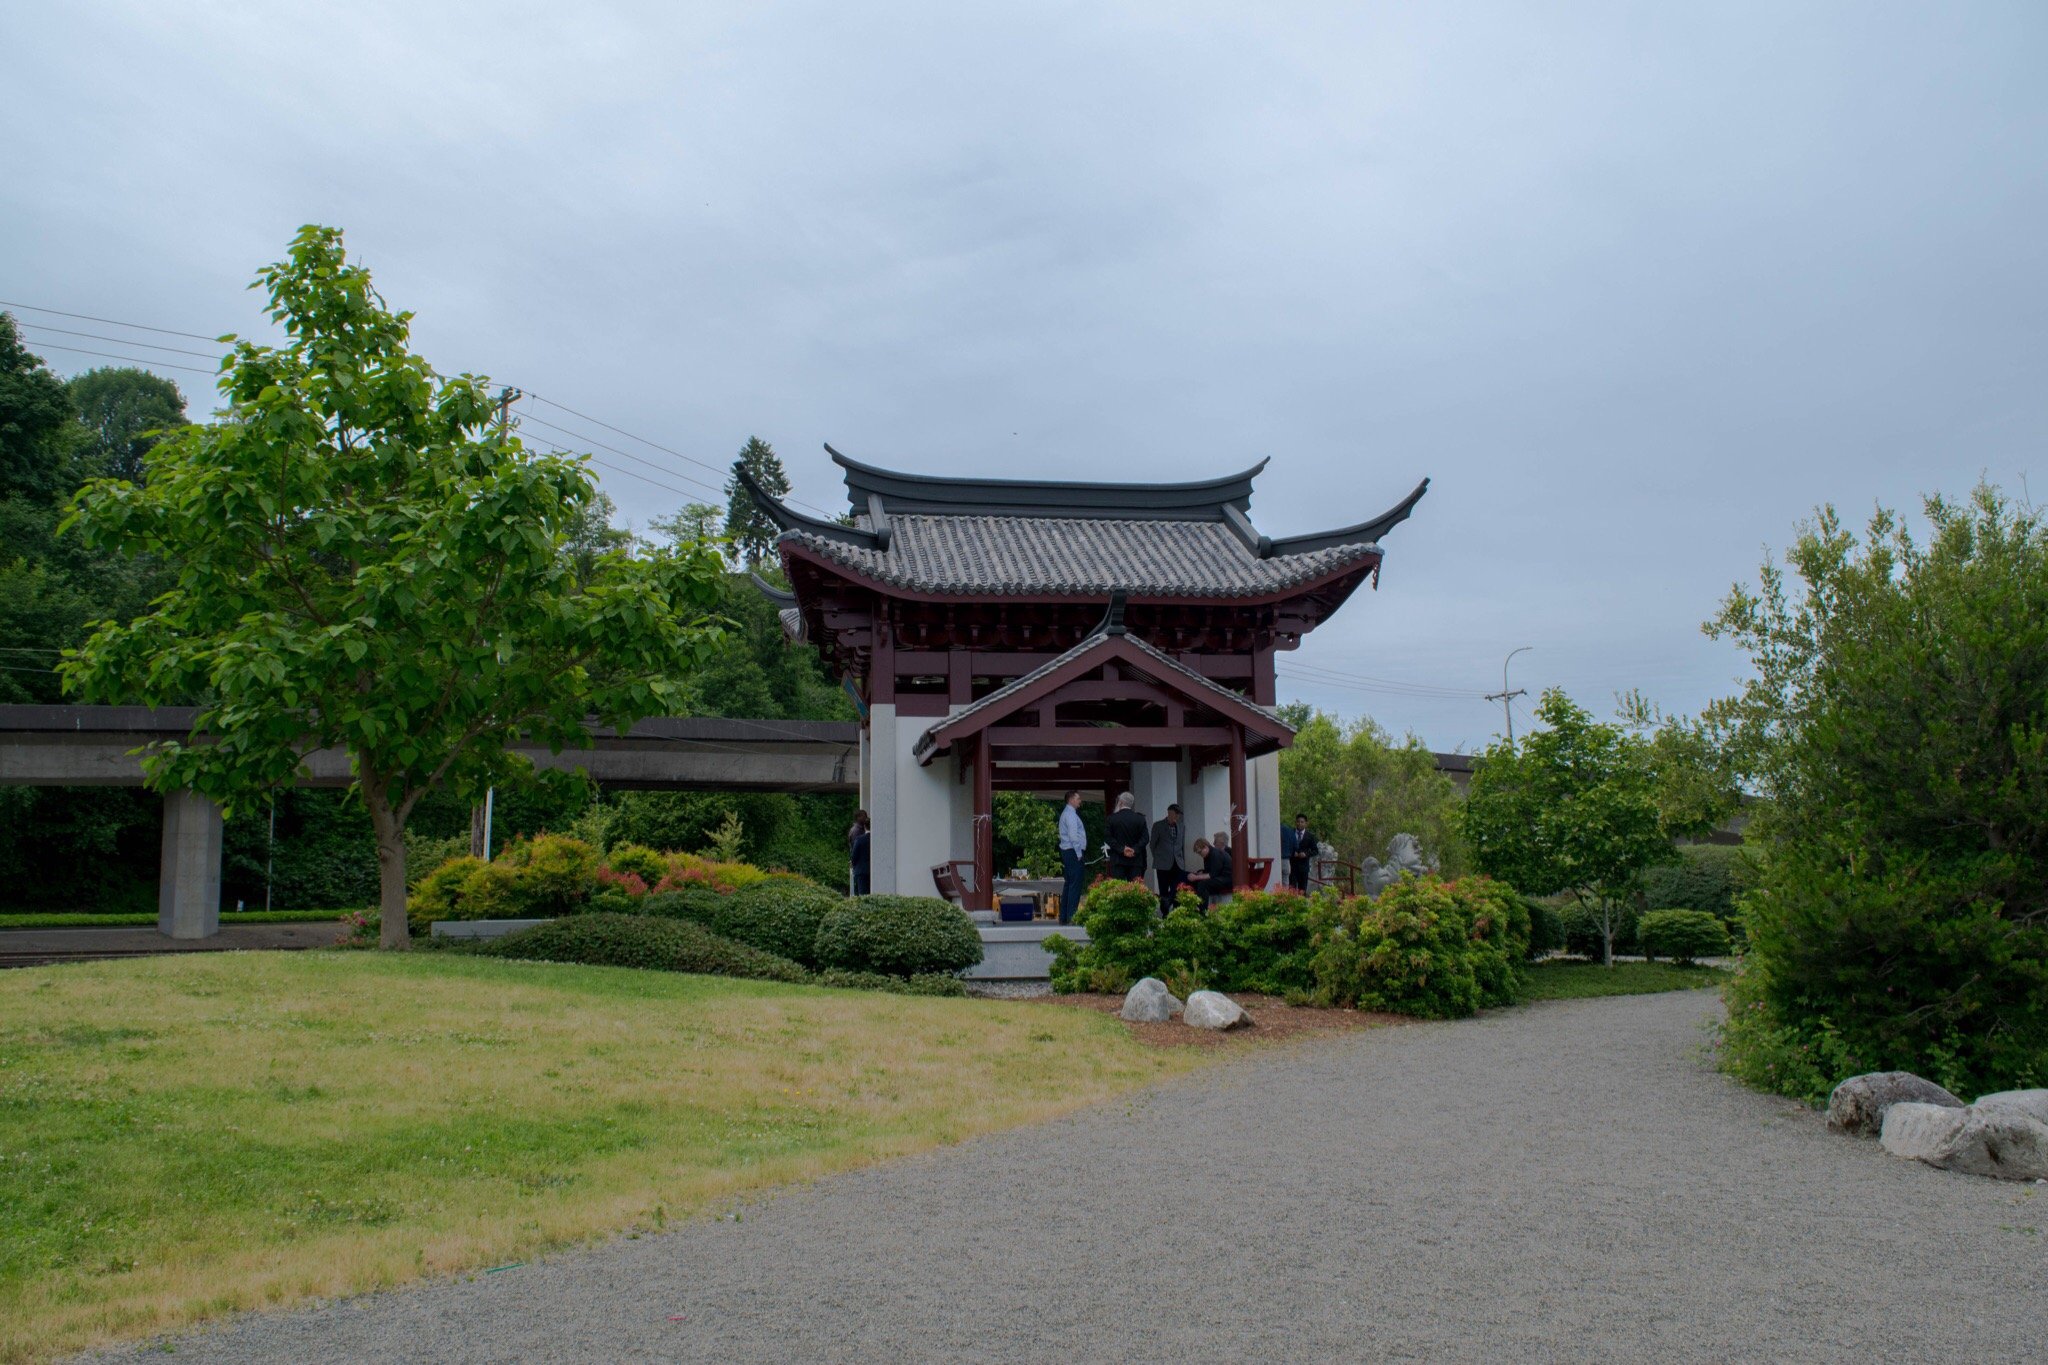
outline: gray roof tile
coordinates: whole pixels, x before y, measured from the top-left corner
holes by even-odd
[[[780,543],[801,545],[826,560],[886,584],[911,591],[1019,596],[1106,595],[1120,590],[1134,597],[1255,597],[1283,591],[1349,566],[1370,567],[1380,554],[1377,544],[1361,543],[1261,559],[1226,525],[1211,521],[1124,520],[1013,516],[938,516],[891,513],[892,534],[886,549],[846,543],[799,527],[783,533]]]

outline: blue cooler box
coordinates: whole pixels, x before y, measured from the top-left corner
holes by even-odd
[[[1037,905],[1035,898],[1023,897],[1008,897],[1000,900],[1000,921],[1005,923],[1020,922],[1027,923],[1032,921],[1036,915]]]

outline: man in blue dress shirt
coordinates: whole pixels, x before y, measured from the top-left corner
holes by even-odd
[[[1080,791],[1068,791],[1058,819],[1058,845],[1064,877],[1059,923],[1070,924],[1082,898],[1085,872],[1086,831],[1079,810],[1082,798]]]

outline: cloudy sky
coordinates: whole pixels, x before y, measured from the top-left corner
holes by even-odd
[[[807,503],[844,505],[820,443],[907,470],[1166,480],[1216,475],[1270,456],[1253,515],[1274,536],[1361,520],[1433,477],[1417,516],[1389,537],[1385,575],[1283,666],[1283,693],[1469,749],[1498,732],[1501,658],[1517,645],[1516,686],[1562,686],[1600,712],[1630,686],[1681,712],[1729,689],[1743,660],[1697,632],[1719,597],[1822,500],[1855,514],[1989,477],[2019,492],[2048,435],[2048,6],[2020,4],[1408,5],[379,5],[10,5],[0,12],[0,63],[11,130],[0,153],[0,299],[204,335],[261,326],[246,281],[306,221],[339,225],[440,369],[484,371],[654,443],[645,445],[543,405],[528,410],[648,462],[585,443],[624,514],[639,523],[697,497],[750,433],[774,443]],[[135,341],[205,350],[207,343],[22,311],[60,371],[103,363],[84,349],[205,365]],[[204,398],[204,375],[166,370]]]

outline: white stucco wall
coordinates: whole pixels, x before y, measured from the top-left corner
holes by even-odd
[[[939,863],[972,857],[972,785],[956,780],[956,760],[950,755],[940,757],[927,767],[918,764],[911,751],[917,740],[935,721],[927,717],[899,717],[893,703],[872,706],[866,736],[866,806],[873,820],[871,851],[872,888],[877,894],[936,895],[931,868]]]

